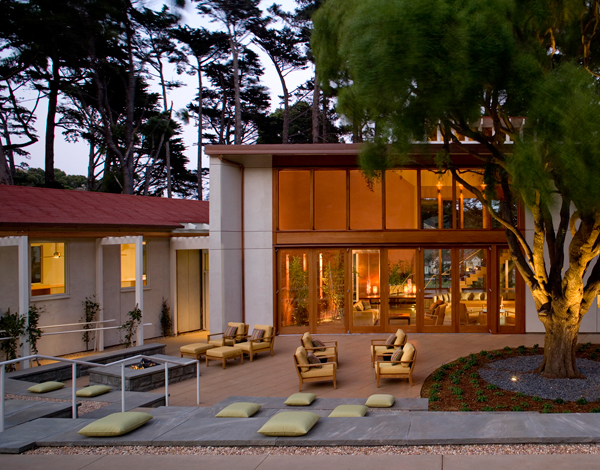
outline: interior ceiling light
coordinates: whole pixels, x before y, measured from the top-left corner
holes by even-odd
[[[55,246],[55,252],[53,254],[53,258],[55,258],[57,259],[61,257],[61,253],[58,251],[58,247],[56,243]]]

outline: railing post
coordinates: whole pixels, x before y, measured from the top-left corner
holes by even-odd
[[[5,366],[2,364],[0,364],[0,432],[4,432],[5,403]]]
[[[77,379],[76,370],[76,363],[73,362],[72,365],[72,417],[73,419],[77,419],[77,413],[76,392],[76,377]]]
[[[168,407],[169,405],[169,397],[168,388],[169,382],[168,378],[169,374],[168,369],[168,362],[164,362],[165,370],[165,406]]]
[[[121,382],[122,380],[121,386],[122,390],[121,391],[121,411],[125,413],[125,366],[123,362],[121,364]]]
[[[200,403],[200,371],[199,367],[200,363],[197,359],[196,361],[197,371],[197,375],[196,379],[197,383],[197,405],[201,404]]]

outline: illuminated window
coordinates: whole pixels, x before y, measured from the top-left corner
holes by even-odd
[[[386,181],[386,228],[391,229],[416,229],[418,224],[417,219],[417,170],[388,170],[385,175]]]
[[[135,244],[121,244],[121,287],[123,288],[136,286],[135,259]],[[143,285],[147,286],[147,251],[146,242],[143,242]]]
[[[314,174],[315,200],[315,219],[314,224],[316,230],[341,230],[346,229],[346,170],[326,171],[316,170]]]
[[[310,209],[311,202],[310,189],[310,171],[279,171],[279,230],[311,230]]]
[[[350,170],[350,230],[366,230],[371,229],[378,230],[382,229],[382,185],[380,180],[373,181],[371,185],[369,183],[359,170]]]
[[[66,293],[65,284],[65,260],[66,256],[65,247],[65,243],[31,243],[30,252],[31,297],[38,296],[60,294]]]

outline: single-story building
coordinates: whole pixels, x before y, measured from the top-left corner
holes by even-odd
[[[204,201],[169,199],[89,192],[0,185],[0,315],[7,311],[24,313],[31,304],[44,308],[39,323],[45,334],[38,343],[40,353],[50,355],[65,354],[85,349],[81,332],[64,334],[59,332],[79,330],[84,313],[83,303],[87,297],[101,305],[97,320],[103,321],[93,327],[105,328],[96,332],[97,350],[120,343],[122,336],[117,327],[128,321],[128,314],[137,304],[143,313],[143,326],[138,328],[136,342],[143,345],[144,338],[161,336],[160,315],[163,299],[170,306],[175,332],[185,332],[209,327],[208,278],[208,236],[209,204]]]

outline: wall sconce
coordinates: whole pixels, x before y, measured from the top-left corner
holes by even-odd
[[[438,181],[437,186],[438,192],[441,192],[442,185],[441,181]]]
[[[374,295],[377,295],[378,291],[378,287],[377,286],[373,286],[372,290]]]
[[[57,244],[55,244],[55,252],[53,254],[53,258],[58,259],[61,257],[61,253],[59,252]]]

